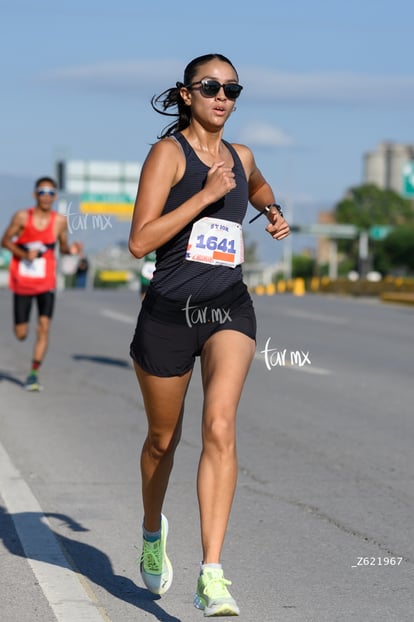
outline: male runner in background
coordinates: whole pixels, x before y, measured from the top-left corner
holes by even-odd
[[[38,313],[37,333],[33,352],[32,367],[25,384],[27,390],[38,391],[42,388],[39,383],[38,372],[47,350],[50,325],[54,307],[56,280],[56,267],[55,244],[59,242],[59,249],[62,254],[78,254],[83,247],[77,243],[68,244],[67,235],[67,217],[52,210],[57,194],[57,184],[51,177],[42,177],[36,181],[34,190],[35,206],[15,213],[1,240],[1,245],[12,253],[9,274],[9,287],[14,293],[13,303],[14,315],[14,329],[17,339],[24,340],[27,336],[33,298],[36,298]]]

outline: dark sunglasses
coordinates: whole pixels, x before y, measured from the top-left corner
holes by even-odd
[[[52,189],[39,189],[41,190],[37,190],[36,193],[39,196],[43,196],[45,195],[54,196],[56,195],[56,191]]]
[[[219,92],[222,87],[225,95],[228,99],[234,100],[238,98],[243,88],[240,84],[235,83],[231,83],[221,84],[217,80],[213,79],[205,79],[190,84],[185,87],[187,88],[191,88],[197,85],[200,85],[200,91],[204,96],[208,97],[212,97],[216,96]]]

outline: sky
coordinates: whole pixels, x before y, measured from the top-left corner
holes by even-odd
[[[169,120],[153,112],[149,100],[182,78],[185,66],[194,56],[217,51],[232,59],[244,88],[235,112],[226,125],[224,139],[245,144],[253,150],[258,165],[282,203],[290,220],[297,224],[313,222],[319,210],[332,209],[349,187],[363,183],[363,154],[376,148],[383,139],[414,144],[414,76],[412,46],[414,3],[408,0],[286,0],[229,0],[217,4],[188,0],[145,2],[141,0],[77,0],[54,2],[50,0],[2,0],[0,11],[0,58],[2,81],[0,125],[0,179],[33,179],[53,172],[58,159],[104,160],[142,162],[154,140]]]

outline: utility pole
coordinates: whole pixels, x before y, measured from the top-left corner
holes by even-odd
[[[337,243],[337,239],[330,239],[329,242],[329,278],[333,280],[337,279],[338,273],[338,260]]]
[[[358,249],[359,253],[358,260],[358,270],[360,277],[364,278],[369,271],[369,259],[368,236],[368,231],[361,231],[359,235],[359,244]]]

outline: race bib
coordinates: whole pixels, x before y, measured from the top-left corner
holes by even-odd
[[[244,250],[242,232],[242,226],[238,223],[221,219],[208,217],[204,217],[193,224],[187,248],[186,257],[187,260],[210,264],[211,265],[222,265],[232,267],[239,265],[244,262]]]
[[[46,278],[46,259],[43,257],[33,259],[32,261],[24,260],[20,260],[18,270],[20,276],[32,278]]]

